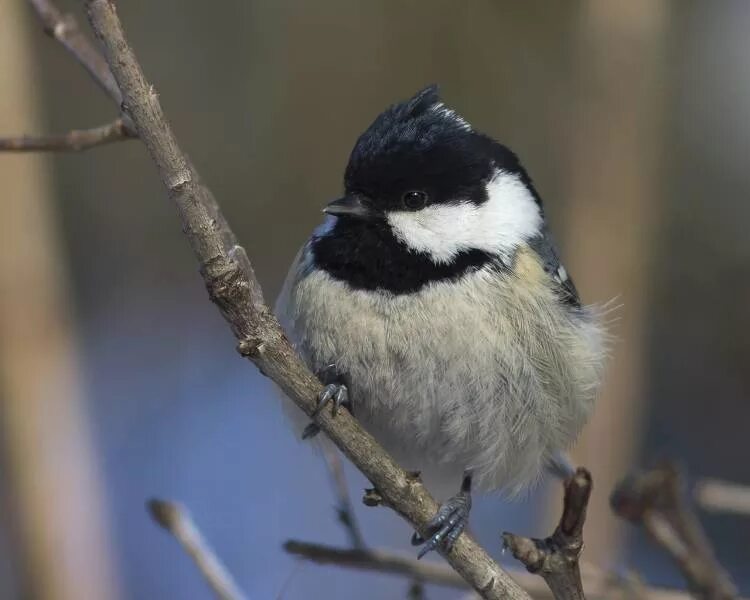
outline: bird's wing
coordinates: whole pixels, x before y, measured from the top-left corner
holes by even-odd
[[[274,306],[274,312],[284,328],[289,334],[290,320],[289,312],[291,308],[289,305],[291,290],[298,282],[306,277],[311,271],[311,261],[309,251],[309,240],[300,249],[297,253],[292,263],[284,283]]]
[[[580,299],[576,288],[574,282],[561,262],[559,256],[555,243],[548,230],[545,226],[539,234],[529,242],[529,246],[537,253],[541,260],[543,267],[550,277],[553,283],[556,287],[562,300],[566,303],[577,308],[581,307]]]

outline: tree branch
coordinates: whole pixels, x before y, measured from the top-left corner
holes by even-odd
[[[745,516],[750,516],[750,486],[714,479],[705,479],[698,482],[693,491],[693,496],[698,506],[706,511],[718,513],[722,512]]]
[[[573,476],[565,480],[565,488],[563,512],[559,524],[552,535],[544,540],[527,538],[507,532],[503,534],[504,543],[511,551],[514,557],[522,562],[529,572],[540,575],[548,584],[556,600],[585,600],[579,565],[579,559],[583,546],[582,532],[592,487],[592,477],[586,469],[578,468]]]
[[[28,0],[42,23],[45,33],[63,45],[66,49],[89,74],[92,78],[111,99],[119,106],[122,101],[120,91],[107,63],[99,52],[81,31],[72,15],[62,13],[51,0]]]
[[[341,567],[392,574],[410,577],[416,580],[454,588],[469,589],[467,582],[452,569],[437,563],[428,561],[421,561],[405,555],[374,549],[342,548],[293,540],[289,540],[283,544],[284,550],[290,554],[324,566],[328,564]]]
[[[359,526],[349,492],[340,455],[328,444],[322,444],[323,457],[330,475],[332,487],[337,498],[336,512],[338,520],[348,534],[351,547],[357,550],[365,550],[367,546]],[[424,600],[423,580],[415,576],[410,583],[407,598],[411,600]],[[456,578],[465,583],[454,571],[449,570]]]
[[[123,111],[131,117],[137,131],[157,166],[161,178],[180,215],[184,230],[199,264],[209,295],[228,322],[237,340],[240,353],[249,358],[268,376],[308,415],[314,415],[315,400],[323,388],[293,349],[276,318],[262,301],[261,288],[241,247],[226,242],[235,240],[207,187],[202,184],[195,169],[180,148],[164,116],[155,91],[146,81],[139,64],[127,42],[113,4],[108,0],[86,0],[89,20],[102,45],[107,62],[123,95]],[[404,471],[347,412],[340,413],[334,421],[330,411],[323,411],[317,418],[317,422],[328,436],[377,488],[386,503],[424,535],[425,524],[436,512],[437,504],[420,483],[409,479]],[[527,595],[469,535],[462,535],[446,559],[484,598],[510,600],[529,599]]]
[[[64,15],[56,6],[52,0],[29,0],[47,33],[62,44],[65,49],[81,64],[100,88],[109,96],[116,106],[118,111],[122,110],[123,97],[106,60],[92,43],[80,31],[76,22],[71,15]],[[237,241],[225,220],[210,191],[207,197],[208,203],[206,207],[213,219],[226,247],[231,248],[237,246]],[[234,258],[242,264],[243,269],[248,272],[252,272],[252,267],[243,249],[238,247]],[[129,114],[121,113],[124,129],[133,137],[138,137]],[[194,174],[197,178],[199,174],[193,169]]]
[[[355,514],[348,489],[341,458],[330,446],[324,445],[322,450],[325,463],[330,475],[332,487],[337,498],[336,514],[338,520],[347,532],[352,547],[358,549],[364,549],[366,545]]]
[[[643,527],[652,539],[671,556],[685,577],[692,592],[696,597],[708,600],[730,600],[737,597],[737,590],[728,575],[716,560],[713,549],[697,518],[683,498],[681,476],[673,465],[665,465],[650,471],[634,474],[619,484],[612,494],[611,503],[616,514]]]
[[[219,600],[244,600],[244,596],[226,569],[205,540],[189,514],[186,510],[177,504],[159,499],[152,499],[147,505],[150,513],[155,522],[173,535],[193,561]]]
[[[72,152],[81,151],[105,144],[130,139],[134,136],[125,128],[122,119],[118,119],[112,122],[95,128],[80,130],[72,130],[62,135],[38,136],[25,135],[16,137],[0,138],[0,151],[13,151],[20,152],[39,151]]]
[[[346,568],[413,578],[424,583],[444,586],[459,589],[468,589],[467,583],[450,567],[433,562],[421,561],[402,554],[375,549],[364,550],[340,548],[295,540],[288,540],[283,547],[291,555],[322,565],[331,565]],[[598,569],[585,569],[583,578],[589,600],[689,600],[689,594],[680,591],[642,586],[635,595],[629,582],[609,575]],[[512,575],[533,598],[539,600],[554,600],[553,594],[545,581],[535,575],[520,571],[511,571]]]

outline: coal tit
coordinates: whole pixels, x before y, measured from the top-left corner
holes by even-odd
[[[344,174],[345,195],[323,209],[328,216],[297,255],[277,305],[277,313],[298,350],[327,385],[319,403],[347,404],[360,422],[405,468],[419,470],[427,486],[440,497],[463,477],[460,492],[441,505],[420,555],[439,546],[448,551],[465,526],[471,504],[470,486],[516,494],[538,478],[541,471],[575,440],[592,410],[604,363],[604,331],[597,309],[584,306],[547,230],[541,199],[525,169],[511,150],[478,131],[440,99],[435,85],[382,112],[356,142]]]

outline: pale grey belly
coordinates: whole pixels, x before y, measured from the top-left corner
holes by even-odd
[[[285,304],[279,306],[289,331],[312,368],[318,369],[334,362],[348,380],[355,416],[405,468],[423,471],[428,484],[454,489],[464,468],[473,468],[480,487],[516,492],[535,479],[550,455],[574,441],[590,410],[598,376],[593,339],[587,340],[588,332],[572,330],[569,320],[547,314],[535,315],[531,306],[504,310],[504,298],[493,281],[483,278],[457,295],[450,286],[437,287],[414,297],[380,297],[352,292],[326,275],[315,271],[291,289]],[[518,323],[519,313],[532,322]]]

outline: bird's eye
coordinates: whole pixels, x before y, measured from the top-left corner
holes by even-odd
[[[410,210],[417,210],[423,208],[427,201],[427,194],[422,191],[408,191],[402,195],[402,200],[405,207]]]

